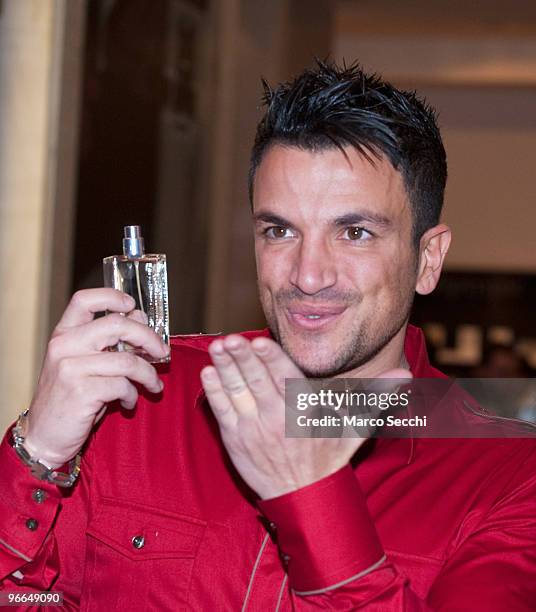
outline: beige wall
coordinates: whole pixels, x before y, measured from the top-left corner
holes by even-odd
[[[444,219],[453,229],[453,242],[447,261],[447,268],[524,272],[536,272],[536,190],[534,186],[534,165],[536,146],[536,88],[515,88],[507,87],[442,88],[425,91],[432,102],[442,108],[441,120],[449,159],[449,179],[447,189]]]
[[[3,0],[0,16],[0,287],[0,336],[2,343],[0,354],[0,429],[4,430],[8,423],[28,405],[34,388],[45,339],[49,332],[53,301],[65,296],[53,295],[61,276],[55,273],[55,257],[62,271],[68,250],[61,247],[68,244],[71,223],[64,226],[54,240],[55,221],[67,219],[72,172],[61,173],[60,160],[69,165],[72,161],[72,140],[62,138],[59,118],[63,97],[62,83],[64,67],[72,63],[73,55],[64,54],[64,44],[73,34],[72,28],[66,36],[65,24],[68,16],[74,13],[80,18],[83,2],[76,0],[67,6],[66,0]],[[76,107],[71,104],[71,112],[62,114],[61,128],[71,135],[69,118],[74,116]],[[81,40],[78,18],[73,24],[77,45]]]
[[[536,11],[534,3],[515,0],[515,7],[492,1],[476,10],[468,3],[439,1],[434,3],[412,2],[409,7],[389,0],[379,0],[373,4],[338,2],[333,41],[335,59],[357,60],[367,68],[377,71],[400,86],[415,89],[424,94],[438,111],[449,162],[449,171],[444,218],[453,228],[454,238],[446,264],[447,268],[536,272],[536,243],[533,230],[536,224],[536,192],[533,181],[534,153],[536,146]]]
[[[534,152],[536,148],[536,129],[521,130],[504,127],[492,129],[446,129],[445,140],[450,162],[450,177],[447,192],[444,219],[453,229],[453,242],[447,261],[447,269],[470,269],[536,273],[536,190],[534,186]]]

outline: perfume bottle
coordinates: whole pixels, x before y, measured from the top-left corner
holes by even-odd
[[[106,287],[111,287],[129,294],[136,302],[135,308],[143,312],[146,316],[148,324],[162,339],[169,346],[169,319],[166,256],[162,254],[145,254],[144,247],[144,240],[141,234],[139,226],[130,225],[124,227],[123,250],[123,255],[113,255],[103,259],[104,283]],[[115,350],[131,350],[154,363],[169,361],[169,357],[158,360],[151,358],[143,351],[124,342],[119,342]]]

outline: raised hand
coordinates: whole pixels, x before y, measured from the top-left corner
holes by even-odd
[[[245,481],[263,499],[272,498],[305,486],[333,473],[345,465],[360,446],[365,442],[364,438],[351,437],[331,438],[285,438],[285,378],[305,378],[302,373],[276,342],[268,338],[256,338],[251,341],[239,335],[231,335],[223,339],[214,340],[209,349],[214,366],[205,366],[200,377],[208,400],[219,425],[223,441],[235,466]],[[386,378],[408,378],[412,375],[406,370],[395,369],[381,375]]]
[[[155,369],[149,362],[131,352],[111,352],[106,349],[121,340],[141,349],[155,358],[162,358],[170,351],[152,330],[141,321],[141,313],[132,310],[136,304],[131,297],[114,289],[102,288],[80,291],[73,296],[50,340],[36,391],[30,407],[25,434],[25,446],[32,456],[52,468],[59,467],[76,455],[88,436],[93,426],[104,414],[107,403],[117,399],[125,409],[135,408],[138,394],[133,382],[143,385],[149,392],[158,393],[164,387]],[[94,320],[94,313],[105,310],[112,313]],[[118,313],[131,313],[127,317]]]

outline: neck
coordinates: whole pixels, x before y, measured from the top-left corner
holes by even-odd
[[[404,346],[407,323],[402,326],[402,327],[395,335],[372,359],[358,367],[343,373],[338,376],[344,378],[374,378],[390,370],[401,368],[409,370],[410,368],[404,353]]]

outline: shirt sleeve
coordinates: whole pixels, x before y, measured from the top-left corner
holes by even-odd
[[[365,498],[354,475],[352,468],[348,465],[322,480],[285,495],[259,502],[259,507],[276,531],[282,557],[288,567],[289,583],[294,591],[305,594],[326,589],[359,575],[363,576],[382,565],[385,560],[385,555],[367,507]]]
[[[89,461],[84,457],[79,481],[70,489],[61,489],[55,485],[36,479],[17,455],[11,444],[11,427],[0,444],[0,554],[0,591],[16,590],[22,592],[47,590],[52,588],[63,591],[66,609],[76,609],[80,594],[80,586],[77,575],[69,571],[79,566],[84,557],[78,558],[85,550],[83,525],[87,522],[86,486],[84,481],[89,475]],[[62,569],[61,579],[59,575],[60,565]]]
[[[526,479],[504,495],[502,500],[471,534],[450,555],[425,599],[415,594],[409,581],[383,551],[362,492],[349,464],[331,476],[297,491],[272,499],[259,502],[260,509],[272,525],[284,561],[286,560],[292,609],[302,611],[324,609],[347,611],[359,609],[421,612],[471,610],[476,612],[533,611],[536,600],[536,476]]]

